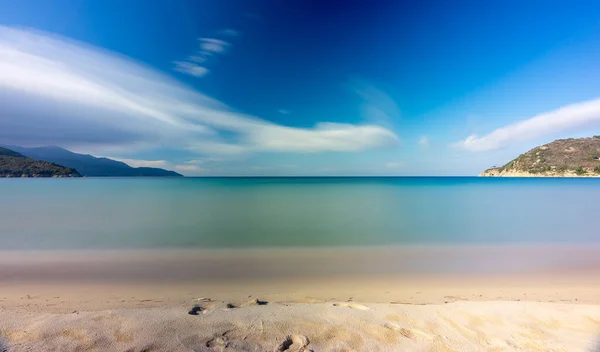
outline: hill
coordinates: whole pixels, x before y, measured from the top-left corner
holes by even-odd
[[[561,139],[532,149],[501,167],[496,167],[486,170],[479,175],[481,176],[503,176],[508,177],[512,176],[521,177],[600,177],[600,136],[575,139]]]
[[[54,146],[27,148],[16,146],[5,146],[28,157],[55,163],[76,169],[84,176],[97,177],[182,177],[182,175],[173,171],[156,168],[143,167],[135,168],[124,163],[107,158],[99,158],[91,155],[75,153],[60,147]]]
[[[0,177],[82,177],[77,170],[71,168],[67,168],[53,163],[32,159],[12,150],[0,147]]]

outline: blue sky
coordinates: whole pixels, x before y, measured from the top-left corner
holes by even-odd
[[[536,1],[422,1],[109,1],[0,1],[0,142],[24,145],[59,145],[76,151],[122,159],[132,164],[171,168],[188,175],[473,175],[492,165],[500,165],[532,147],[558,138],[600,135],[600,13],[599,2]]]

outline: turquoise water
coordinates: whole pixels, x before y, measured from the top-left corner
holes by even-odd
[[[0,179],[0,249],[150,248],[299,246],[339,246],[432,243],[452,244],[541,243],[600,243],[600,179],[521,179],[458,177],[433,178],[192,178],[178,179],[148,178],[16,179]]]

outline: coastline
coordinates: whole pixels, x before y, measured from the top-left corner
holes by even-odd
[[[561,173],[563,174],[555,173],[532,173],[528,172],[518,171],[499,172],[493,169],[488,169],[478,175],[478,177],[506,177],[508,178],[513,177],[517,178],[521,177],[525,178],[599,178],[600,174],[585,174],[581,175],[574,172],[570,173]]]

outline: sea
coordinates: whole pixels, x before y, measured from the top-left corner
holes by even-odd
[[[63,179],[0,179],[0,248],[4,250],[87,249],[235,248],[290,247],[334,247],[448,244],[596,244],[600,242],[600,179],[566,178],[401,177],[233,177],[229,178],[85,178]]]

